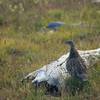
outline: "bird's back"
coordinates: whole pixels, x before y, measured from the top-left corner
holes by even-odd
[[[74,77],[78,78],[83,81],[87,80],[87,68],[83,60],[80,56],[76,57],[72,57],[72,59],[70,56],[67,62],[66,67],[71,76]]]

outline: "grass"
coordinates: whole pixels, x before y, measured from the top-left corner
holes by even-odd
[[[22,84],[20,81],[26,74],[34,70],[35,70],[43,65],[48,63],[58,58],[63,54],[65,54],[68,50],[65,44],[64,43],[65,40],[73,38],[74,41],[76,42],[77,48],[84,50],[89,49],[94,49],[100,47],[99,40],[100,40],[100,36],[97,32],[97,34],[86,33],[88,34],[80,34],[82,33],[77,34],[73,32],[72,34],[65,32],[56,32],[53,34],[36,34],[33,38],[31,33],[30,36],[29,36],[22,38],[23,37],[18,38],[20,37],[6,36],[8,35],[3,36],[1,35],[2,38],[0,40],[0,89],[0,96],[1,100],[3,99],[18,100],[35,100],[36,98],[42,100],[52,99],[53,100],[60,100],[62,97],[61,98],[49,97],[44,96],[43,91],[40,89],[38,98],[35,96],[34,92],[34,88],[30,82],[28,83]],[[84,92],[78,96],[79,95],[74,96],[70,96],[67,92],[66,96],[65,94],[63,100],[67,100],[65,99],[72,100],[83,100],[87,98],[89,99],[94,98],[94,99],[99,98],[99,93],[100,91],[99,86],[100,88],[99,81],[99,74],[98,74],[100,69],[99,66],[100,63],[99,62],[92,68],[95,69],[95,73],[91,68],[89,73],[90,75],[90,82],[92,85],[93,90],[88,92],[90,92],[89,94],[85,92]]]
[[[90,70],[89,68],[89,81],[91,85],[90,85],[79,95],[72,96],[68,93],[62,95],[64,96],[58,98],[54,97],[49,97],[44,95],[44,89],[42,88],[38,91],[39,95],[38,94],[37,98],[34,92],[34,88],[30,82],[22,84],[20,81],[26,74],[35,70],[46,64],[50,63],[51,61],[55,60],[68,51],[68,47],[63,42],[69,39],[73,39],[76,43],[76,47],[81,50],[86,50],[98,48],[100,47],[100,20],[99,22],[100,13],[97,12],[95,7],[87,7],[83,9],[81,10],[83,11],[75,11],[71,10],[67,11],[63,11],[59,9],[53,9],[55,10],[50,9],[46,14],[47,15],[41,15],[42,17],[38,22],[38,17],[36,23],[32,24],[30,20],[29,23],[24,23],[29,16],[25,17],[26,18],[20,17],[23,18],[23,22],[21,23],[20,24],[22,28],[21,30],[16,30],[14,27],[14,23],[8,26],[0,26],[0,100],[50,100],[88,100],[99,100],[100,98],[99,94],[100,92],[100,76],[99,78],[100,72],[100,61],[95,64]],[[83,22],[89,23],[90,27],[86,28],[80,28],[79,26],[75,27],[71,27],[67,26],[63,27],[58,31],[51,34],[49,32],[43,33],[38,30],[42,27],[42,26],[47,24],[49,22],[54,21],[56,20],[60,20],[65,22],[69,24]],[[94,24],[99,27],[93,27],[92,29],[91,24]],[[28,15],[32,14],[31,10]],[[33,29],[30,29],[30,26],[32,27],[33,24]],[[24,17],[25,16],[26,13],[24,13]],[[15,17],[17,16],[12,16]]]

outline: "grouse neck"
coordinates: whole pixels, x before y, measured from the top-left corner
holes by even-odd
[[[71,47],[70,49],[70,53],[69,58],[74,58],[79,56],[79,55],[75,47]]]

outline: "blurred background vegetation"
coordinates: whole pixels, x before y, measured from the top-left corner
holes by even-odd
[[[63,54],[65,54],[68,50],[68,48],[64,45],[64,41],[68,39],[72,39],[76,42],[77,46],[78,49],[85,50],[99,48],[100,46],[100,3],[93,2],[93,0],[0,0],[0,100],[34,100],[38,99],[43,100],[50,100],[48,99],[57,100],[55,99],[64,100],[99,100],[100,98],[100,76],[99,78],[100,72],[100,62],[99,62],[93,66],[90,70],[90,80],[92,87],[92,91],[85,92],[79,95],[73,96],[68,95],[68,94],[63,97],[59,98],[46,97],[40,89],[39,94],[38,98],[34,94],[34,90],[31,84],[32,83],[22,84],[21,84],[20,80],[28,73],[34,70],[35,70],[45,64],[49,63],[54,60],[58,58]],[[67,23],[57,31],[56,31],[51,34],[50,30],[45,32],[40,31],[50,22],[54,22],[52,21],[61,21],[65,23]]]

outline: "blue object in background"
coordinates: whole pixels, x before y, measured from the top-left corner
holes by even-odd
[[[53,29],[51,30],[56,30],[56,29],[61,27],[61,26],[65,24],[64,22],[52,22],[48,24],[46,28]]]

